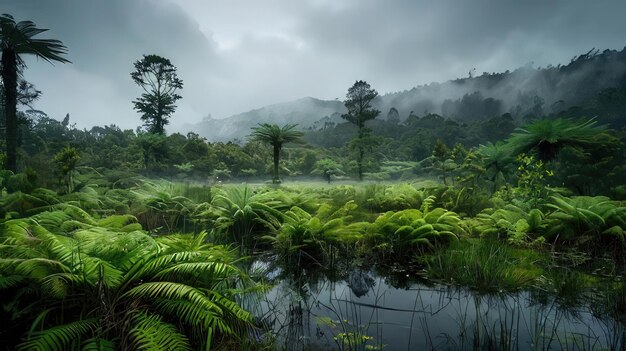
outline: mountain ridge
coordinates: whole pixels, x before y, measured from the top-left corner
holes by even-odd
[[[608,50],[601,51],[593,49],[586,53],[574,57],[569,64],[534,68],[528,65],[509,71],[494,73],[485,72],[481,75],[415,86],[408,90],[387,93],[376,98],[372,105],[381,111],[381,118],[385,118],[391,108],[397,108],[402,122],[412,114],[424,114],[435,113],[445,117],[460,120],[487,118],[509,113],[515,117],[530,115],[538,116],[577,105],[606,88],[626,88],[626,47],[620,51]],[[243,141],[257,123],[297,124],[303,129],[317,129],[341,123],[340,114],[345,113],[343,102],[338,100],[324,100],[308,96],[294,100],[268,105],[221,119],[206,119],[199,123],[183,125],[182,130],[192,130],[212,142]]]

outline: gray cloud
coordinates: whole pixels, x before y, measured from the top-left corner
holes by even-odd
[[[594,47],[619,49],[624,46],[626,2],[619,0],[590,1],[554,0],[503,1],[497,0],[460,1],[456,0],[345,0],[266,0],[218,0],[214,1],[190,0],[0,0],[0,7],[20,20],[31,19],[41,27],[52,28],[47,36],[61,39],[68,47],[73,64],[50,67],[46,63],[30,61],[26,77],[44,91],[44,98],[36,105],[57,119],[69,112],[79,127],[112,123],[131,128],[140,124],[130,102],[140,93],[129,77],[133,62],[143,54],[154,53],[171,58],[185,84],[179,109],[172,119],[173,126],[197,121],[209,113],[218,118],[277,102],[312,96],[328,99],[343,98],[348,87],[357,79],[367,79],[380,93],[409,89],[413,86],[465,76],[475,66],[477,73],[514,69],[532,61],[537,65],[568,63],[570,58]]]

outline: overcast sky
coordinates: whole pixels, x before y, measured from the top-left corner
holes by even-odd
[[[184,83],[178,110],[171,120],[173,126],[200,121],[207,114],[220,118],[266,105],[309,96],[325,99],[344,99],[347,89],[358,79],[366,80],[381,93],[403,90],[417,85],[463,77],[474,67],[478,74],[513,69],[531,62],[538,66],[570,62],[571,58],[592,48],[621,50],[626,44],[626,1],[618,0],[307,0],[0,0],[0,11],[11,14],[18,20],[32,20],[40,27],[52,29],[39,37],[59,38],[67,45],[72,64],[52,66],[42,61],[29,60],[25,77],[45,93],[36,106],[58,120],[70,113],[72,122],[81,128],[114,123],[125,128],[134,128],[142,123],[130,102],[142,92],[129,78],[134,62],[144,54],[157,54],[171,59]]]

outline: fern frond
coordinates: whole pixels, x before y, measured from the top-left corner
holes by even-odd
[[[94,338],[86,341],[82,346],[81,351],[116,351],[115,343],[109,340],[104,339],[100,338]]]
[[[156,351],[168,350],[177,351],[186,351],[192,349],[189,341],[186,336],[180,333],[174,325],[165,322],[158,316],[146,312],[136,314],[133,319],[134,325],[130,332],[131,340],[133,348],[137,350]]]
[[[95,333],[95,331],[99,326],[99,320],[95,318],[76,321],[44,330],[32,333],[30,338],[26,341],[18,346],[17,350],[41,350],[60,351],[72,349],[71,345],[76,346],[80,344],[80,340],[85,336]]]

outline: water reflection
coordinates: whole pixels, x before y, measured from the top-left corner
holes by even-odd
[[[397,281],[397,276],[388,279],[368,270],[356,269],[334,272],[330,280],[321,270],[284,270],[272,268],[270,276],[276,285],[266,294],[258,315],[274,333],[279,347],[289,350],[540,350],[625,350],[623,325],[611,318],[594,316],[591,306],[583,304],[563,308],[556,298],[532,292],[493,296],[477,295],[468,291],[439,286],[428,286],[422,283],[409,283],[402,287],[394,287],[390,282]]]

